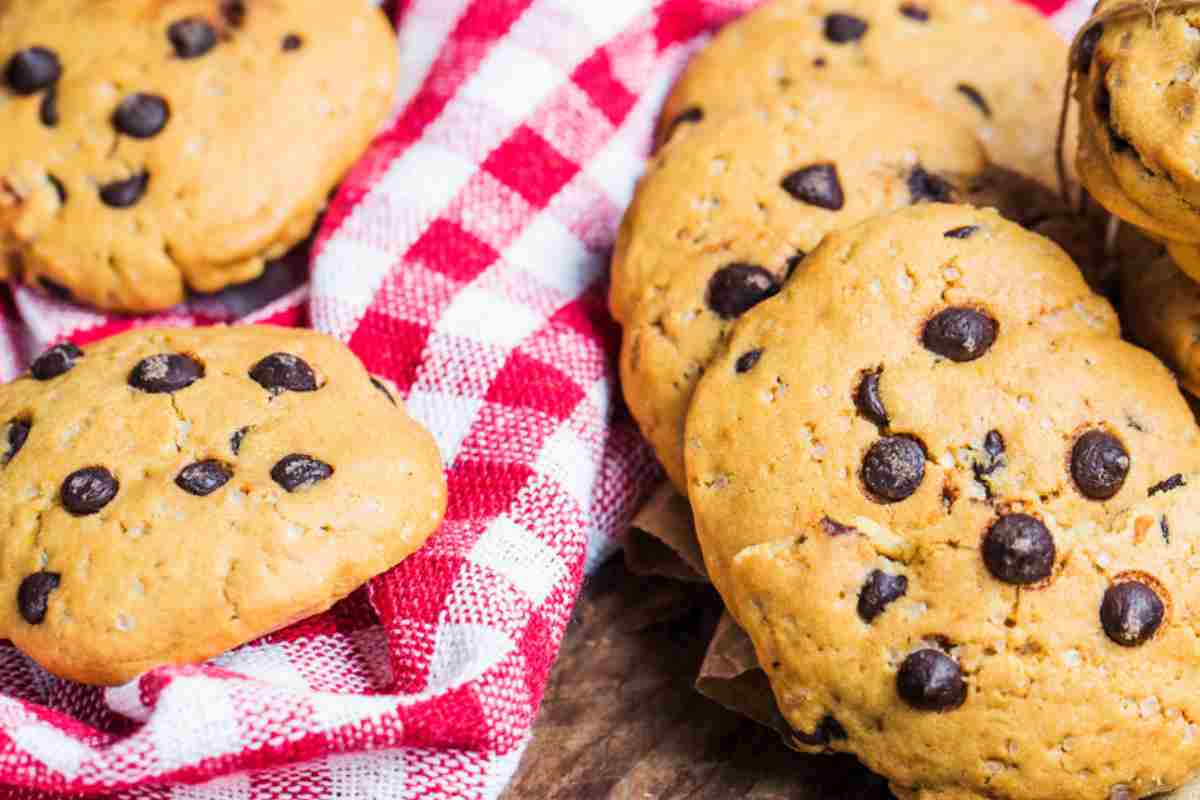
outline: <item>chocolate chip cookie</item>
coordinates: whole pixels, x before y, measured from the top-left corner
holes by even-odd
[[[901,797],[1100,798],[1122,785],[1136,798],[1177,784],[1200,766],[1200,741],[1189,744],[1195,697],[1184,608],[1193,602],[1190,528],[1200,507],[1191,476],[1200,468],[1200,440],[1190,411],[1168,370],[1147,353],[1119,340],[1115,315],[1056,246],[989,211],[926,203],[830,235],[774,298],[743,315],[697,388],[688,417],[686,459],[689,493],[708,570],[733,614],[751,635],[785,715],[803,747],[853,752],[892,782]],[[1172,742],[1163,751],[1138,746],[1152,732]]]
[[[1200,9],[1168,9],[1111,20],[1091,28],[1078,49],[1073,66],[1078,80],[1077,96],[1081,116],[1078,170],[1087,189],[1111,212],[1161,238],[1195,245],[1200,241],[1200,123],[1194,113],[1200,87],[1196,66],[1200,53]],[[1118,4],[1117,0],[1103,0],[1096,9],[1101,14]]]
[[[438,452],[431,436],[406,414],[393,388],[369,375],[353,354],[332,338],[311,331],[263,327],[181,330],[141,329],[83,348],[64,341],[37,357],[27,376],[0,388],[0,598],[0,633],[59,677],[95,684],[118,684],[156,666],[199,661],[325,609],[371,577],[389,569],[421,545],[442,519],[447,495]]]
[[[334,7],[320,0],[268,3],[233,0],[174,0],[102,4],[86,0],[12,0],[0,12],[0,252],[0,274],[102,309],[139,312],[163,309],[183,300],[186,291],[210,292],[257,277],[265,264],[307,236],[331,189],[366,146],[388,112],[398,65],[395,38],[385,18],[369,0],[352,0]]]
[[[1127,332],[1133,339],[1155,353],[1176,371],[1180,382],[1192,395],[1200,396],[1200,285],[1182,272],[1170,259],[1164,257],[1147,264],[1131,264],[1123,271],[1122,292],[1122,319]]]
[[[1055,178],[1054,145],[1067,59],[1067,46],[1036,10],[1013,0],[773,0],[723,29],[709,45],[695,57],[667,100],[658,129],[660,142],[700,121],[720,118],[745,105],[764,102],[830,78],[891,86],[926,98],[976,132],[994,162],[1052,185]]]

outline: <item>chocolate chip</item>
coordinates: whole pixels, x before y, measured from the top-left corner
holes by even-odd
[[[56,83],[61,75],[62,69],[59,59],[53,51],[41,46],[34,46],[18,52],[8,60],[5,72],[5,81],[11,90],[18,95],[31,95]]]
[[[315,375],[307,362],[296,356],[287,353],[277,352],[266,357],[253,366],[249,372],[249,377],[274,394],[286,391],[301,392],[312,392],[318,389]]]
[[[60,376],[73,368],[77,360],[83,357],[83,352],[70,341],[61,343],[50,348],[39,356],[31,365],[31,373],[34,378],[40,381],[45,381]]]
[[[991,458],[994,461],[998,459],[1005,453],[1006,449],[1005,443],[1001,434],[995,430],[991,430],[985,435],[984,444],[984,450]]]
[[[234,28],[239,28],[244,24],[246,13],[246,7],[243,0],[222,0],[220,8],[221,13],[227,24]]]
[[[796,270],[806,257],[807,254],[803,251],[797,250],[794,254],[787,259],[785,263],[785,280],[790,279]]]
[[[52,572],[40,571],[25,577],[19,586],[17,596],[18,610],[24,620],[31,625],[37,625],[43,622],[47,613],[49,596],[60,586],[61,574]]]
[[[8,426],[7,438],[8,446],[7,451],[0,463],[7,464],[18,454],[26,442],[32,425],[28,419],[14,419]]]
[[[886,607],[906,594],[908,586],[907,576],[892,575],[877,569],[870,573],[860,592],[857,607],[857,613],[864,622],[870,623],[884,611]]]
[[[1106,83],[1107,69],[1096,87],[1095,105],[1098,116],[1106,122],[1109,141],[1113,150],[1118,153],[1132,150],[1132,145],[1116,129],[1111,119],[1111,95]]]
[[[890,422],[881,397],[879,387],[882,370],[881,366],[863,373],[854,393],[854,403],[860,416],[882,429],[887,427]]]
[[[937,650],[923,649],[910,654],[901,665],[897,675],[897,690],[902,699],[913,708],[925,711],[945,711],[957,708],[965,702],[967,691],[961,668],[955,660]]]
[[[168,38],[177,56],[182,59],[191,59],[203,56],[215,47],[217,40],[217,34],[214,28],[207,20],[196,17],[180,19],[170,25],[167,32]]]
[[[391,392],[383,382],[371,376],[370,380],[371,384],[378,390],[383,393],[386,397],[394,406],[397,405],[396,401]]]
[[[930,17],[929,11],[925,8],[911,3],[906,3],[900,6],[900,13],[904,16],[910,19],[921,22],[927,22]]]
[[[1078,488],[1083,495],[1093,500],[1106,500],[1116,495],[1122,487],[1129,472],[1131,461],[1126,449],[1112,434],[1098,430],[1091,430],[1082,435],[1076,442],[1071,453],[1071,473]]]
[[[1106,634],[1113,642],[1125,647],[1132,647],[1140,645],[1151,639],[1163,621],[1165,609],[1162,601],[1153,589],[1140,581],[1127,580],[1109,587],[1103,598],[1100,610],[1100,619]]]
[[[1169,545],[1171,540],[1171,535],[1169,523],[1166,515],[1160,516],[1160,528],[1164,542]]]
[[[814,67],[819,68],[823,68],[827,66],[827,60],[823,57],[817,57],[812,63]]]
[[[974,87],[968,84],[961,83],[955,88],[980,110],[984,116],[990,118],[992,115],[992,111],[989,105],[981,93]]]
[[[128,383],[132,387],[151,394],[172,393],[185,389],[205,375],[205,369],[203,365],[189,356],[175,353],[160,353],[141,360],[130,373]]]
[[[1027,514],[1016,513],[1004,515],[992,524],[984,536],[981,549],[984,562],[990,573],[1000,581],[1015,585],[1028,585],[1037,583],[1051,576],[1056,555],[1056,548],[1052,535],[1041,521]]]
[[[869,26],[866,21],[852,15],[843,13],[832,13],[825,17],[824,28],[825,37],[833,43],[842,44],[859,40],[866,32]]]
[[[671,121],[666,130],[664,140],[670,140],[676,132],[682,125],[689,124],[696,124],[704,120],[704,112],[699,106],[691,106],[681,112]]]
[[[912,170],[906,184],[910,192],[910,200],[912,204],[916,204],[927,201],[936,202],[952,202],[954,195],[954,188],[943,179],[926,171],[922,166],[918,165]]]
[[[102,201],[107,205],[114,208],[127,208],[136,204],[142,197],[147,189],[150,175],[144,171],[129,178],[104,184],[100,188],[99,194]]]
[[[55,86],[51,86],[43,94],[39,108],[39,118],[43,125],[50,128],[56,127],[59,123],[60,119],[57,102],[57,90]]]
[[[293,33],[288,33],[283,39],[281,45],[283,51],[288,52],[294,51],[300,49],[303,44],[303,40],[301,36]]]
[[[793,730],[793,735],[797,742],[808,747],[824,747],[836,740],[845,740],[849,737],[843,726],[831,715],[826,714],[820,721],[811,734],[805,732]]]
[[[183,468],[176,477],[175,482],[179,487],[190,494],[201,497],[208,496],[224,485],[232,478],[233,472],[228,466],[221,462],[213,459],[193,463]]]
[[[814,206],[833,211],[841,210],[844,206],[844,195],[836,166],[831,163],[818,163],[801,168],[786,176],[781,183],[782,188],[796,199]]]
[[[951,307],[940,312],[927,322],[922,332],[922,345],[931,352],[959,363],[972,361],[982,357],[995,342],[997,335],[997,322],[982,311],[967,307]]]
[[[56,192],[60,205],[65,205],[68,198],[68,194],[62,182],[53,174],[47,174],[47,179]]]
[[[856,528],[838,522],[827,516],[821,520],[821,526],[824,532],[831,536],[840,536],[854,534],[858,532]]]
[[[760,348],[745,353],[738,358],[735,364],[735,369],[738,374],[743,374],[748,372],[756,366],[763,352]]]
[[[1149,488],[1148,495],[1151,497],[1159,493],[1168,492],[1181,487],[1186,486],[1186,482],[1182,474],[1175,474],[1163,481]]]
[[[117,131],[131,137],[141,139],[151,138],[161,132],[166,125],[169,118],[169,109],[166,101],[160,96],[142,93],[135,93],[126,97],[121,101],[113,115],[112,122]]]
[[[869,448],[862,462],[862,480],[868,490],[881,502],[892,503],[904,500],[916,492],[923,480],[925,473],[926,452],[922,444],[911,436],[900,435],[881,438]]]
[[[272,468],[271,473],[273,480],[288,492],[293,492],[305,489],[330,477],[334,470],[330,465],[306,455],[300,454],[292,454],[282,459]]]
[[[778,293],[780,285],[772,274],[760,266],[743,263],[732,263],[718,270],[709,280],[706,299],[711,310],[723,319],[735,319],[759,303]]]
[[[245,436],[251,428],[248,426],[235,431],[230,438],[230,446],[231,450],[234,455],[240,455],[240,450]]]
[[[74,516],[84,516],[97,513],[111,502],[119,492],[119,483],[109,470],[103,467],[96,466],[80,469],[70,474],[63,481],[60,488],[60,496],[63,506]]]
[[[969,238],[980,230],[979,226],[971,225],[955,228],[946,232],[943,237],[962,240]]]
[[[1080,39],[1077,54],[1076,66],[1078,70],[1086,74],[1090,71],[1096,47],[1103,33],[1103,24],[1097,24],[1088,29]]]

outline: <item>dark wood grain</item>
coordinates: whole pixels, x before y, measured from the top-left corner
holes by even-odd
[[[882,781],[848,758],[802,756],[787,749],[774,733],[701,697],[691,687],[720,613],[721,603],[711,588],[628,574],[619,558],[600,569],[585,586],[549,684],[532,743],[504,800],[588,798],[721,800],[744,797],[753,800],[887,800],[891,797]]]

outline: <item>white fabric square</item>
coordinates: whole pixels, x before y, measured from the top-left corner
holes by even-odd
[[[284,646],[271,644],[247,647],[212,658],[210,663],[214,665],[278,687],[306,691],[312,690],[308,682],[289,658]]]
[[[479,341],[503,350],[511,350],[536,330],[544,321],[543,317],[503,296],[474,285],[466,287],[454,298],[446,309],[437,327],[438,332]]]
[[[505,516],[501,516],[490,524],[473,547],[468,558],[471,562],[505,576],[511,582],[536,605],[540,605],[559,582],[565,577],[566,571],[557,553],[532,534]]]
[[[600,461],[578,437],[569,425],[563,425],[545,442],[535,465],[538,472],[562,486],[576,502],[582,512],[586,514],[589,508],[590,500],[600,468]]]
[[[332,298],[332,302],[317,302],[313,309],[315,320],[320,328],[343,341],[348,341],[391,269],[399,261],[396,256],[365,241],[343,236],[330,238],[312,275],[313,297],[318,298]]]
[[[449,467],[457,457],[463,441],[471,429],[484,402],[480,399],[414,389],[405,402],[405,406],[412,417],[427,428],[435,438],[445,466]]]
[[[602,258],[585,247],[582,241],[550,212],[544,211],[536,216],[504,254],[505,261],[534,276],[543,285],[557,290],[572,301],[597,279],[603,269]]]
[[[141,731],[154,743],[154,753],[157,758],[155,769],[164,772],[180,768],[206,758],[214,758],[224,754],[240,752],[244,748],[242,727],[224,681],[203,677],[175,677],[160,696],[154,713]]]
[[[506,38],[498,41],[485,58],[478,70],[460,90],[463,95],[486,103],[504,113],[507,118],[515,120],[528,118],[548,95],[567,78],[562,71],[540,55],[514,44]]]
[[[486,625],[441,623],[439,627],[434,649],[429,665],[426,690],[418,697],[427,697],[443,693],[475,679],[504,659],[514,646],[513,642],[501,631]]]
[[[377,798],[400,798],[405,796],[406,780],[406,759],[401,751],[378,751],[332,757],[326,763],[330,783],[329,796],[338,800],[373,800]]]
[[[356,207],[339,232],[340,238],[354,238],[368,241],[373,237],[385,241],[397,252],[401,252],[414,242],[432,219],[446,208],[476,172],[477,166],[457,153],[424,138],[414,143],[391,163],[378,183]]]
[[[77,776],[81,765],[96,754],[92,748],[47,724],[32,722],[11,727],[6,732],[16,745],[51,769],[60,772],[69,779]]]
[[[250,800],[252,796],[252,786],[250,777],[246,774],[236,774],[214,780],[204,784],[192,786],[182,785],[174,787],[171,791],[171,800]]]

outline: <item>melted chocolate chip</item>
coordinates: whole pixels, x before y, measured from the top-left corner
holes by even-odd
[[[288,33],[283,39],[281,43],[282,51],[289,52],[300,49],[303,45],[303,40],[301,36],[293,33]]]
[[[50,296],[58,300],[66,302],[72,302],[74,298],[71,291],[68,288],[45,276],[38,276],[38,282],[42,289]]]
[[[189,356],[176,353],[160,353],[141,360],[129,374],[128,383],[132,387],[151,394],[172,393],[181,391],[205,376],[205,369],[203,365]]]
[[[65,205],[68,198],[68,194],[62,182],[53,174],[47,174],[47,179],[56,192],[60,205]]]
[[[923,649],[909,655],[902,663],[897,675],[897,690],[902,699],[910,706],[918,710],[929,711],[946,711],[959,707],[965,702],[967,691],[961,668],[955,660],[937,650]]]
[[[54,85],[59,79],[62,72],[61,63],[54,52],[44,47],[34,46],[18,52],[9,59],[5,71],[5,82],[13,92],[19,95],[30,95]]]
[[[235,456],[240,454],[240,450],[245,436],[249,431],[251,427],[247,426],[235,431],[230,438],[230,449]]]
[[[53,591],[60,587],[61,577],[59,573],[41,571],[25,576],[18,589],[17,598],[18,610],[24,620],[31,625],[38,625],[44,621],[48,608],[48,600]]]
[[[55,86],[51,86],[44,93],[39,108],[39,118],[43,125],[50,128],[54,128],[59,124],[60,118],[57,102],[57,90]]]
[[[820,721],[812,734],[793,730],[793,735],[797,742],[808,747],[824,747],[836,740],[845,740],[849,737],[843,726],[831,715],[826,714]]]
[[[665,140],[669,140],[682,125],[700,123],[704,118],[704,112],[699,106],[692,106],[679,113],[670,123],[667,128],[665,136]]]
[[[882,371],[882,366],[863,373],[854,393],[854,403],[860,416],[882,429],[887,427],[890,422],[881,397],[879,388]]]
[[[738,374],[743,374],[748,372],[756,366],[763,352],[760,348],[745,353],[738,358],[735,364],[735,369]]]
[[[943,237],[962,240],[969,238],[980,230],[979,226],[971,225],[955,228],[946,232]]]
[[[161,96],[142,93],[135,93],[123,98],[113,115],[112,121],[116,131],[131,137],[141,139],[151,138],[159,133],[166,125],[170,115],[167,103]]]
[[[907,576],[892,575],[877,569],[870,573],[860,592],[857,607],[857,613],[863,621],[869,623],[883,613],[886,607],[906,594],[908,586]]]
[[[1149,488],[1148,495],[1151,497],[1159,493],[1168,492],[1181,487],[1186,486],[1186,482],[1182,474],[1176,474],[1169,477],[1163,481]]]
[[[911,203],[916,204],[927,201],[936,202],[952,202],[954,195],[954,188],[942,178],[928,172],[918,164],[912,171],[907,181],[907,185],[910,192]]]
[[[922,343],[925,348],[938,355],[959,363],[972,361],[982,357],[996,341],[998,325],[995,320],[981,311],[967,307],[951,307],[940,312],[927,322],[922,332]]]
[[[1153,637],[1163,621],[1165,610],[1163,602],[1154,589],[1139,581],[1129,580],[1110,586],[1104,595],[1100,609],[1100,619],[1106,635],[1114,642],[1125,647],[1134,647],[1144,643]]]
[[[1118,153],[1132,150],[1132,145],[1116,129],[1112,122],[1111,115],[1111,95],[1106,83],[1107,68],[1097,87],[1095,97],[1095,105],[1098,116],[1106,122],[1108,136],[1112,149]]]
[[[882,437],[870,447],[863,460],[861,471],[863,483],[874,497],[884,503],[892,503],[904,500],[916,492],[924,479],[926,455],[924,446],[913,437],[905,435]]]
[[[119,490],[119,483],[109,470],[103,467],[96,466],[80,469],[70,474],[63,481],[60,488],[60,498],[63,505],[74,516],[85,516],[97,513],[111,502],[116,496]]]
[[[7,442],[7,450],[0,464],[8,464],[19,453],[27,440],[31,427],[30,421],[26,419],[15,419],[8,425]]]
[[[1056,548],[1052,535],[1041,521],[1027,514],[1016,513],[1002,516],[992,524],[984,536],[981,549],[984,562],[991,574],[1002,582],[1015,585],[1032,585],[1051,576],[1056,555]]]
[[[334,471],[330,465],[307,455],[299,454],[292,454],[282,459],[272,468],[271,473],[273,480],[288,492],[296,492],[307,488],[330,477]]]
[[[789,257],[785,263],[785,280],[790,279],[796,270],[806,257],[806,253],[798,250],[793,255]]]
[[[981,93],[974,87],[968,84],[961,83],[955,88],[979,109],[984,116],[990,118],[992,115],[992,111],[989,105]]]
[[[146,192],[149,181],[149,174],[144,171],[129,178],[108,183],[101,186],[99,192],[100,197],[104,204],[113,208],[127,208],[136,204]]]
[[[793,198],[814,206],[833,211],[841,210],[846,202],[836,166],[831,163],[821,163],[807,166],[792,172],[783,179],[781,185]]]
[[[212,459],[193,463],[183,468],[176,477],[175,482],[177,486],[190,494],[201,497],[208,496],[224,485],[232,478],[233,472],[225,463]]]
[[[378,390],[384,394],[386,398],[390,401],[393,406],[397,405],[396,401],[391,392],[383,382],[371,376],[370,380],[371,384]]]
[[[1084,496],[1094,500],[1107,500],[1116,495],[1123,486],[1131,465],[1130,457],[1122,444],[1111,434],[1098,430],[1091,430],[1079,437],[1072,450],[1070,463],[1071,473],[1078,488]]]
[[[723,319],[735,319],[759,303],[777,294],[780,289],[779,283],[771,273],[760,266],[743,263],[732,263],[717,271],[709,280],[706,299],[710,309]]]
[[[831,536],[840,536],[854,534],[858,532],[856,528],[838,522],[827,516],[821,520],[822,531]]]
[[[834,43],[841,44],[857,41],[864,36],[868,28],[868,23],[864,20],[849,14],[841,13],[832,13],[825,18],[824,25],[825,38]]]
[[[249,372],[249,376],[264,388],[276,394],[286,391],[301,392],[312,392],[318,389],[316,377],[308,363],[299,357],[287,353],[277,352],[266,357],[253,366]]]
[[[214,48],[217,43],[217,33],[213,26],[207,20],[196,17],[180,19],[170,25],[167,32],[168,38],[177,56],[182,59],[191,59],[201,57]]]
[[[1006,449],[1005,443],[1001,434],[995,430],[991,430],[985,435],[984,444],[984,450],[990,456],[992,460],[997,460],[1005,453]]]
[[[910,3],[906,3],[900,6],[900,13],[907,18],[920,22],[927,22],[930,17],[930,13],[926,8]]]
[[[39,356],[31,365],[31,374],[36,380],[45,381],[59,376],[71,370],[78,359],[83,357],[83,352],[70,341],[61,343],[50,348]]]
[[[1160,528],[1164,542],[1169,545],[1171,540],[1170,537],[1171,535],[1169,523],[1165,514],[1160,519]]]
[[[246,6],[243,0],[222,0],[220,10],[222,16],[230,27],[236,28],[240,28],[244,23],[246,15]]]
[[[1103,33],[1103,24],[1097,24],[1087,30],[1080,39],[1077,54],[1076,68],[1085,74],[1090,71],[1096,47]]]

